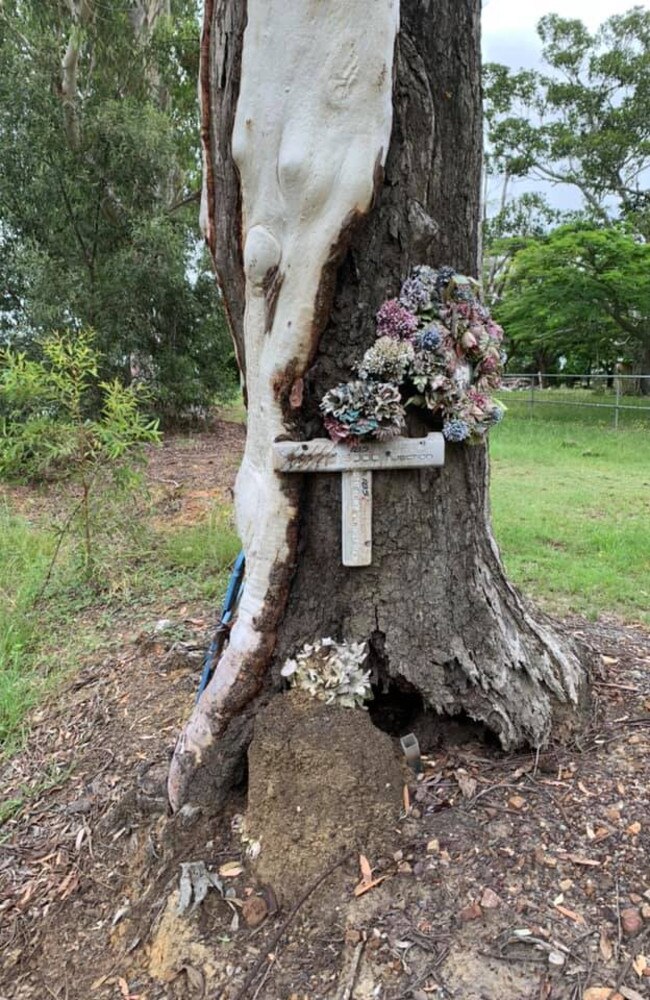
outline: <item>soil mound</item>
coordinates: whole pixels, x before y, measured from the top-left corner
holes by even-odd
[[[390,738],[374,726],[366,712],[326,704],[297,691],[276,697],[256,718],[254,738],[249,749],[249,787],[247,829],[249,836],[262,844],[256,867],[258,878],[269,885],[284,902],[292,902],[315,876],[344,853],[354,849],[371,852],[374,846],[384,851],[399,818],[404,778]]]

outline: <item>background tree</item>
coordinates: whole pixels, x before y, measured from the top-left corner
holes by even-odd
[[[594,229],[577,226],[563,226],[542,237],[531,241],[517,253],[509,273],[503,301],[498,310],[499,319],[505,324],[517,358],[525,358],[526,353],[537,361],[537,370],[548,371],[548,361],[557,362],[560,357],[568,358],[575,371],[578,361],[584,372],[594,365],[613,371],[617,360],[641,361],[650,371],[650,246],[619,227]],[[544,355],[547,367],[540,367],[539,352]]]
[[[140,482],[134,471],[144,458],[144,445],[160,441],[157,422],[149,420],[141,413],[142,387],[138,382],[126,387],[117,379],[107,382],[100,381],[93,334],[87,331],[78,331],[71,335],[52,335],[40,343],[43,361],[30,360],[22,351],[0,350],[0,475],[3,479],[38,482],[51,478],[65,478],[76,487],[77,496],[60,530],[54,560],[64,535],[75,526],[81,543],[83,572],[88,582],[100,586],[97,536],[110,530],[108,499],[113,488],[124,496]],[[120,520],[126,519],[122,508]]]
[[[510,178],[526,177],[556,184],[568,184],[579,192],[585,211],[603,224],[620,215],[633,220],[638,231],[649,234],[647,171],[650,161],[650,122],[647,111],[650,88],[650,11],[640,6],[610,18],[592,35],[581,21],[550,14],[541,19],[537,29],[543,45],[542,54],[548,70],[513,72],[501,64],[488,64],[484,72],[488,140],[493,169]]]
[[[235,493],[238,521],[247,559],[246,586],[229,647],[178,744],[169,779],[173,806],[190,799],[217,806],[240,770],[256,707],[280,687],[280,666],[304,644],[322,638],[369,642],[374,687],[399,703],[449,714],[465,712],[495,731],[505,747],[543,744],[553,730],[576,721],[586,696],[586,673],[574,650],[546,621],[531,614],[506,579],[489,526],[486,446],[449,445],[444,469],[377,473],[374,501],[374,562],[352,570],[341,565],[339,476],[280,477],[271,467],[274,436],[323,436],[319,402],[332,385],[349,378],[352,365],[375,339],[375,313],[417,263],[450,264],[464,273],[477,274],[480,212],[481,124],[479,0],[440,0],[433,13],[426,0],[403,0],[393,62],[390,0],[375,4],[369,19],[366,4],[342,0],[309,11],[309,31],[303,26],[308,4],[250,0],[245,13],[235,0],[208,0],[205,6],[201,72],[202,118],[205,159],[204,220],[247,382],[249,413],[247,450]],[[414,436],[438,425],[419,418],[410,427]],[[392,103],[390,143],[380,111]],[[359,155],[349,171],[349,154]]]
[[[198,28],[194,0],[145,0],[127,5],[117,0],[58,0],[45,4],[32,0],[6,0],[0,11],[0,136],[4,142],[0,176],[1,307],[0,329],[5,339],[29,343],[36,337],[60,329],[94,328],[105,376],[146,374],[153,388],[152,401],[162,415],[173,416],[194,404],[205,404],[233,378],[228,368],[229,339],[200,244],[196,223],[200,167],[196,136],[197,112],[195,83],[198,66]]]
[[[510,265],[515,254],[527,244],[530,239],[539,238],[545,235],[551,226],[559,222],[562,214],[551,208],[544,197],[536,192],[528,192],[509,200],[507,196],[507,177],[503,176],[503,182],[501,207],[495,215],[489,216],[487,212],[487,202],[484,198],[483,235],[483,262],[482,279],[484,300],[492,307],[498,304],[502,296]]]

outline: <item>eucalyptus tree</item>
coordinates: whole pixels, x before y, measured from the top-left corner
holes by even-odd
[[[4,151],[0,160],[1,326],[3,337],[24,342],[56,330],[94,328],[107,374],[122,373],[128,380],[132,369],[146,370],[152,381],[157,407],[163,413],[208,400],[226,378],[230,348],[207,260],[201,252],[196,216],[200,185],[196,87],[199,27],[193,0],[51,0],[5,0],[0,7],[0,134]]]
[[[505,179],[526,177],[553,184],[568,184],[578,193],[583,210],[602,224],[623,216],[631,220],[640,232],[650,235],[650,209],[648,185],[650,162],[650,118],[647,111],[650,97],[650,10],[638,5],[623,14],[610,17],[592,34],[581,21],[550,14],[539,20],[538,31],[542,44],[544,69],[514,71],[500,64],[488,64],[484,72],[488,148],[490,169]]]
[[[506,579],[489,526],[487,446],[465,442],[466,420],[439,421],[433,379],[414,368],[414,356],[434,355],[447,335],[432,321],[411,344],[418,321],[403,302],[440,300],[450,289],[472,298],[470,277],[478,273],[481,159],[480,0],[374,0],[332,0],[324,5],[301,0],[206,0],[200,73],[204,164],[203,223],[229,316],[248,402],[247,443],[236,487],[237,521],[246,557],[245,586],[229,645],[178,742],[168,784],[173,807],[192,800],[218,807],[238,774],[257,708],[282,688],[282,672],[302,675],[313,652],[345,648],[350,659],[364,643],[375,689],[445,714],[467,713],[493,730],[505,747],[541,744],[580,722],[588,690],[586,667],[571,642],[525,605]],[[390,364],[408,366],[426,404],[408,418],[410,437],[447,432],[445,466],[404,469],[398,463],[415,448],[411,439],[397,439],[395,468],[384,469],[391,446],[376,445],[372,534],[373,558],[341,559],[341,493],[337,474],[278,472],[277,455],[326,453],[350,468],[362,452],[321,442],[324,425],[334,437],[374,429],[390,435],[398,401],[391,385],[369,387],[363,372]],[[368,516],[368,494],[352,496],[352,520]],[[474,350],[485,329],[463,334],[463,349]],[[478,409],[486,403],[480,393],[472,397]],[[358,381],[346,382],[356,365]]]

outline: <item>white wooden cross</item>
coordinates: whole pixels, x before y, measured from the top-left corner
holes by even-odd
[[[366,566],[372,563],[372,471],[377,470],[402,469],[439,466],[444,465],[444,439],[442,433],[431,433],[423,438],[396,437],[387,442],[364,442],[352,447],[326,439],[316,439],[304,442],[278,441],[273,444],[275,471],[290,473],[327,472],[342,472],[342,561],[344,566]]]

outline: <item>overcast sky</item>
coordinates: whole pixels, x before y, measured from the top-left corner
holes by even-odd
[[[503,63],[515,69],[522,67],[530,68],[540,66],[541,44],[536,32],[536,24],[543,15],[556,12],[567,18],[580,18],[592,31],[611,15],[622,13],[635,5],[635,0],[483,0],[483,58],[485,62],[491,61]],[[511,193],[520,193],[525,190],[538,190],[544,193],[555,207],[562,209],[573,209],[579,207],[580,199],[574,189],[561,186],[553,186],[541,183],[519,182],[514,187]],[[498,200],[499,192],[497,188],[489,192],[489,203],[494,209],[493,201]]]
[[[535,29],[538,20],[547,13],[559,13],[564,17],[581,19],[592,30],[611,15],[621,13],[634,6],[634,0],[549,0],[483,0],[483,51],[485,61],[503,62],[516,68],[535,65],[539,60],[540,44]]]

